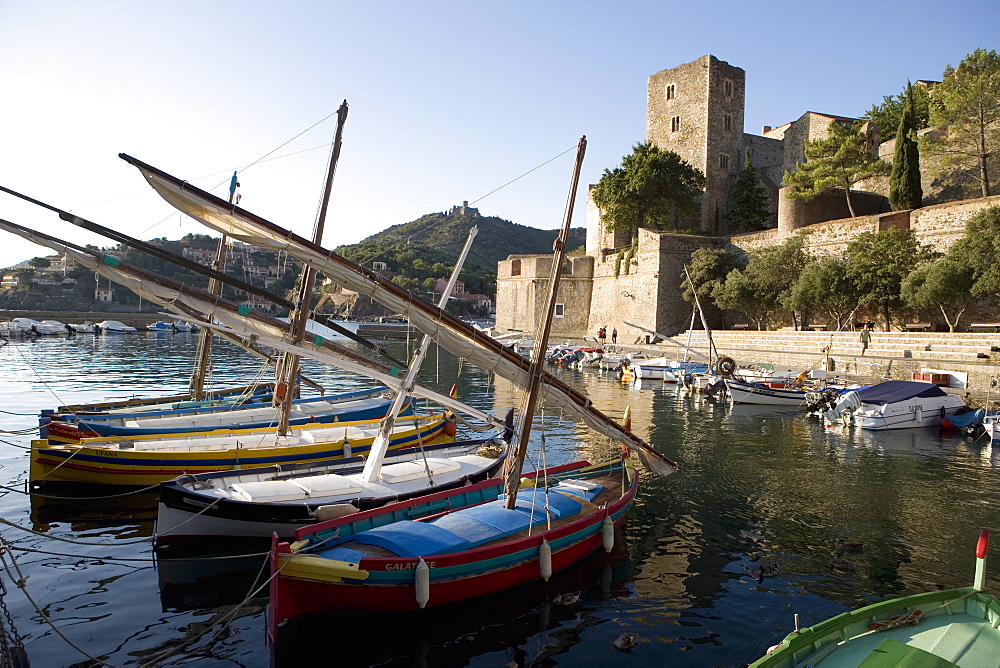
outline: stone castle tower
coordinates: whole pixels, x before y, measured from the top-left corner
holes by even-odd
[[[661,149],[675,152],[706,176],[706,185],[702,208],[697,226],[706,231],[721,232],[715,221],[725,216],[731,206],[728,196],[743,165],[745,145],[744,132],[745,71],[708,54],[692,62],[658,72],[648,77],[646,139]]]

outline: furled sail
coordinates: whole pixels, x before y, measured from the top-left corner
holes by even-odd
[[[524,387],[526,387],[530,361],[459,319],[375,273],[348,260],[325,248],[125,154],[119,154],[122,158],[139,169],[150,185],[172,206],[209,227],[232,238],[263,248],[286,252],[314,268],[343,287],[369,297],[405,317],[416,328],[453,354]],[[587,397],[546,372],[541,379],[540,399],[550,406],[559,407],[576,416],[596,432],[619,441],[639,454],[646,467],[665,476],[678,470],[678,466],[593,406]]]
[[[89,249],[83,248],[5,220],[0,219],[0,228],[33,242],[52,249],[93,270],[102,276],[201,326],[213,329],[240,346],[249,348],[261,345],[285,352],[291,352],[343,370],[365,376],[399,392],[402,383],[398,371],[321,337],[314,337],[298,345],[289,344],[288,323],[244,307],[212,293],[180,283]],[[463,422],[473,428],[506,427],[504,420],[469,406],[453,398],[418,384],[411,390],[413,394],[480,421],[486,425]]]

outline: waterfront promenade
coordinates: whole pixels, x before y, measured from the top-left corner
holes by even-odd
[[[1000,375],[1000,332],[873,332],[868,351],[862,356],[858,331],[796,331],[712,330],[715,355],[732,357],[739,365],[772,364],[778,368],[827,369],[837,376],[865,382],[875,382],[887,379],[911,379],[914,372],[949,373],[952,379],[950,390],[968,394],[975,399],[1000,399],[1000,388],[991,385]],[[689,359],[706,359],[710,356],[707,334],[702,330],[692,330],[652,345],[641,340],[608,346],[628,352],[640,351],[651,355],[683,360],[686,346],[690,346]],[[587,343],[594,346],[594,340],[588,336]]]

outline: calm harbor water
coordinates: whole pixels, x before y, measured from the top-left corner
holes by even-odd
[[[612,416],[632,407],[633,429],[683,467],[666,480],[647,476],[619,548],[538,586],[451,609],[404,616],[322,616],[288,624],[276,658],[265,640],[266,593],[253,593],[264,557],[156,561],[150,543],[155,530],[155,492],[113,498],[61,501],[26,497],[27,449],[39,409],[91,400],[179,392],[186,386],[197,337],[188,333],[16,340],[0,348],[0,502],[5,569],[0,574],[0,620],[34,666],[71,666],[96,656],[110,665],[284,666],[314,655],[318,647],[337,654],[337,664],[404,666],[609,665],[744,666],[791,630],[796,612],[803,626],[880,598],[972,583],[974,544],[980,528],[1000,529],[998,458],[989,445],[922,429],[878,434],[826,430],[817,420],[788,409],[740,406],[685,395],[674,386],[648,382],[632,386],[596,372],[558,371]],[[424,382],[445,390],[457,380],[462,400],[501,413],[520,396],[506,384],[433,348],[424,365]],[[534,435],[545,436],[547,462],[604,457],[616,448],[552,412],[543,415]],[[240,385],[259,372],[258,363],[227,344],[216,344],[213,385]],[[330,393],[354,388],[358,381],[307,362],[305,372]],[[638,634],[638,643],[626,653],[613,646],[623,632]],[[988,576],[988,586],[996,591],[1000,578]],[[580,594],[575,601],[562,606],[566,594]]]

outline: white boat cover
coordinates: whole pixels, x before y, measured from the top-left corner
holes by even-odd
[[[377,274],[346,259],[323,247],[125,154],[120,154],[121,158],[138,168],[150,185],[175,208],[228,237],[263,248],[286,252],[312,267],[343,287],[369,297],[403,316],[416,328],[453,354],[524,387],[528,385],[529,360],[508,349],[468,324]],[[675,472],[679,467],[636,436],[592,406],[589,398],[546,372],[542,377],[539,392],[540,399],[550,406],[559,407],[576,416],[596,432],[619,441],[638,453],[646,467],[665,476]]]

